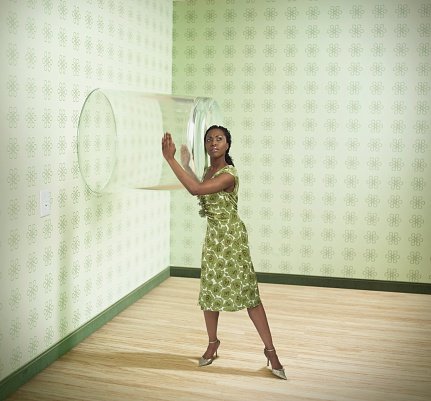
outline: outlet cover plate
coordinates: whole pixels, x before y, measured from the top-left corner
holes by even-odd
[[[51,195],[50,191],[46,190],[41,190],[40,193],[40,217],[44,217],[49,215],[51,210]]]

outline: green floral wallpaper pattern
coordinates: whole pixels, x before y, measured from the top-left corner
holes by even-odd
[[[213,0],[174,3],[173,85],[175,94],[213,96],[222,107],[226,125],[233,134],[232,154],[240,175],[240,212],[250,231],[251,248],[256,270],[262,272],[419,282],[431,282],[430,136],[431,132],[431,2],[427,0],[399,1],[359,1]],[[171,244],[173,265],[199,267],[204,224],[197,215],[197,201],[178,191],[172,198]]]
[[[170,93],[172,56],[172,0],[119,1],[107,0],[88,1],[36,0],[14,1],[5,0],[0,3],[0,43],[2,68],[0,97],[1,125],[0,148],[0,225],[0,380],[25,364],[161,271],[169,265],[169,192],[126,191],[110,195],[96,196],[87,190],[80,174],[77,156],[77,125],[82,105],[89,92],[98,87],[154,93]],[[51,215],[39,218],[39,190],[49,190],[51,194]]]

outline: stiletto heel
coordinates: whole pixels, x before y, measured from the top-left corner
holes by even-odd
[[[211,342],[210,340],[209,344],[213,344],[218,343],[216,350],[212,357],[207,359],[202,356],[199,360],[199,367],[210,365],[212,363],[214,359],[218,357],[217,351],[220,344],[220,340],[217,339],[217,340]]]
[[[283,367],[280,369],[276,369],[272,368],[272,363],[271,366],[271,370],[274,375],[282,379],[287,380],[287,378],[285,374],[285,371]],[[276,353],[275,352],[275,349],[266,349],[265,347],[264,352],[264,354],[267,358],[267,366],[269,366],[270,359],[267,353],[272,352]]]

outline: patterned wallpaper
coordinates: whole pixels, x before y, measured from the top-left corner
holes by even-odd
[[[172,37],[172,0],[146,0],[124,1],[102,0],[82,1],[40,0],[6,1],[0,3],[1,90],[0,95],[1,126],[0,147],[0,225],[0,380],[41,353],[169,265],[169,192],[126,191],[110,195],[95,196],[86,189],[79,170],[77,155],[77,125],[82,105],[90,91],[99,87],[155,93],[171,93]],[[39,218],[39,190],[48,190],[51,194],[51,215]]]
[[[431,2],[427,0],[397,1],[362,1],[211,0],[174,2],[173,92],[185,95],[213,96],[222,107],[226,124],[233,136],[232,154],[240,175],[240,213],[249,229],[252,254],[256,271],[310,275],[431,283],[431,145]],[[205,223],[198,215],[197,201],[182,192],[175,192],[172,199],[171,264],[178,266],[199,267]]]

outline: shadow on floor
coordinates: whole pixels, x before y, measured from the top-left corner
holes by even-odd
[[[106,352],[95,352],[76,349],[70,352],[70,359],[68,358],[69,354],[63,357],[64,362],[77,364],[82,363],[87,367],[90,365],[115,369],[130,368],[164,370],[198,371],[203,373],[220,374],[263,378],[268,377],[274,378],[270,370],[264,367],[258,370],[254,370],[242,368],[228,368],[224,366],[217,366],[217,358],[211,365],[203,367],[198,367],[198,358],[185,355],[157,352],[139,351],[141,352],[126,352],[122,351]]]

